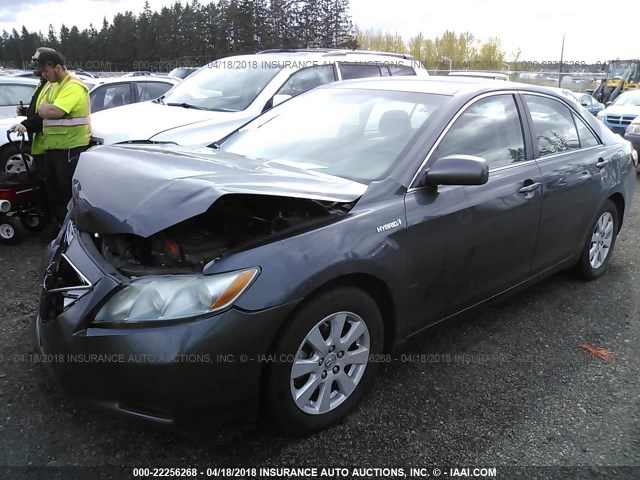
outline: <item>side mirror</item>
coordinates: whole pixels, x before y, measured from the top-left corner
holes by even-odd
[[[612,103],[611,101],[607,101],[605,104],[605,107],[609,107]]]
[[[489,169],[485,159],[476,156],[466,155],[450,155],[438,159],[427,171],[423,178],[422,185],[481,185],[487,183],[489,175]]]
[[[293,97],[291,96],[293,95],[277,94],[273,96],[273,107],[274,107],[283,102]]]

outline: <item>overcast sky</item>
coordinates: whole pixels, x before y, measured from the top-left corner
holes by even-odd
[[[555,61],[559,60],[563,35],[566,31],[565,60],[592,62],[618,58],[637,58],[640,54],[640,46],[634,25],[640,13],[640,3],[628,2],[619,8],[607,11],[615,2],[594,2],[591,9],[589,2],[572,0],[538,0],[534,2],[518,2],[502,0],[465,0],[445,1],[423,0],[350,0],[353,22],[363,29],[371,28],[401,34],[407,41],[410,36],[421,32],[428,38],[434,38],[448,29],[457,32],[469,31],[482,40],[495,36],[500,38],[508,57],[519,47],[522,52],[519,60]],[[0,30],[20,29],[24,25],[30,30],[39,30],[46,35],[50,22],[58,31],[62,22],[68,26],[77,25],[81,30],[92,22],[98,30],[105,15],[110,21],[116,13],[131,9],[136,15],[141,11],[145,0],[0,0]],[[176,0],[149,0],[152,10],[159,10],[162,6],[174,4]],[[209,0],[200,0],[203,5]],[[594,9],[602,13],[593,13]]]

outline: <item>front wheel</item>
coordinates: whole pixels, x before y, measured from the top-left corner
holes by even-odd
[[[306,435],[326,428],[336,423],[354,409],[360,401],[377,370],[377,363],[369,362],[370,356],[382,353],[383,342],[382,317],[376,304],[369,295],[357,288],[346,286],[325,292],[306,303],[292,319],[277,345],[267,374],[266,393],[268,410],[272,420],[282,429],[294,435]]]
[[[605,273],[611,258],[616,241],[619,224],[618,212],[614,203],[609,199],[603,207],[590,231],[577,267],[583,278],[590,280],[596,279]]]

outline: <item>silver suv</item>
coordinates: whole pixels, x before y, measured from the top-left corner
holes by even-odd
[[[426,69],[412,55],[365,51],[311,49],[307,50],[268,50],[254,54],[223,58],[201,68],[157,100],[111,109],[92,115],[93,144],[136,143],[172,143],[186,145],[209,145],[227,135],[243,124],[278,104],[309,89],[335,81],[369,77],[392,76],[428,76]]]

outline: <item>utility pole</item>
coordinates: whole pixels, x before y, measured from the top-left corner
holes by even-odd
[[[561,53],[560,66],[559,71],[558,88],[561,88],[562,77],[563,57],[565,40],[565,36],[566,32],[564,33],[563,34],[562,46]]]

